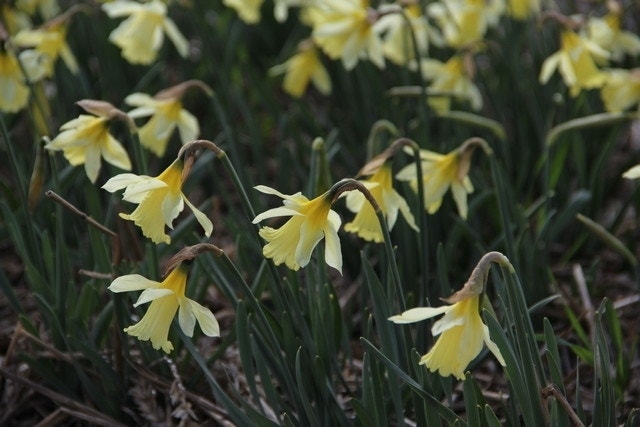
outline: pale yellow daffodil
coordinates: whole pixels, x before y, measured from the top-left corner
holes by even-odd
[[[444,63],[434,59],[427,58],[421,60],[420,69],[424,78],[431,82],[428,86],[428,94],[430,93],[428,100],[429,104],[437,113],[441,113],[449,111],[451,107],[451,98],[469,102],[473,110],[479,110],[482,106],[482,97],[478,88],[472,80],[472,71],[470,63],[471,55],[454,55],[448,61]]]
[[[315,47],[309,40],[300,44],[299,48],[297,53],[285,62],[270,69],[270,75],[276,75],[285,73],[283,84],[283,90],[290,95],[297,98],[301,97],[305,92],[310,82],[324,95],[331,93],[332,85],[329,75],[321,60]]]
[[[620,14],[616,13],[609,13],[601,18],[590,16],[581,33],[585,38],[593,42],[606,51],[610,53],[610,59],[614,61],[621,61],[625,55],[636,56],[640,53],[640,37],[632,32],[621,29],[620,20]]]
[[[312,4],[305,9],[304,21],[310,24],[312,28],[312,40],[332,59],[340,59],[345,69],[350,70],[355,67],[360,58],[365,57],[380,68],[384,68],[385,64],[381,38],[373,28],[378,16],[377,12],[369,7],[369,0],[326,0]]]
[[[55,20],[55,21],[46,26],[36,29],[24,29],[18,32],[12,39],[12,43],[16,46],[23,48],[29,48],[19,54],[19,58],[30,81],[34,82],[44,78],[48,78],[53,75],[55,63],[60,56],[70,72],[76,74],[79,70],[77,61],[66,41],[66,35],[67,31],[66,18]]]
[[[386,218],[388,229],[392,229],[398,217],[398,212],[401,212],[407,222],[414,230],[419,231],[406,201],[393,187],[393,176],[390,162],[385,162],[366,180],[360,181],[369,191]],[[348,209],[356,214],[353,220],[344,226],[345,231],[355,233],[364,240],[380,243],[385,239],[375,210],[360,191],[349,191],[346,197],[346,205]]]
[[[570,95],[573,97],[577,96],[582,89],[591,89],[601,87],[606,80],[606,76],[602,71],[598,69],[595,62],[596,58],[602,61],[609,57],[609,53],[593,42],[582,38],[572,30],[566,29],[561,34],[560,50],[547,58],[542,65],[539,80],[543,85],[548,81],[555,70],[558,68],[565,84],[570,90]]]
[[[422,307],[410,309],[387,319],[397,324],[408,324],[428,319],[443,314],[445,315],[433,324],[431,331],[433,336],[441,335],[429,352],[422,357],[419,363],[424,365],[432,372],[438,372],[443,376],[453,375],[460,380],[464,379],[464,372],[468,365],[480,352],[485,344],[503,367],[507,365],[498,347],[491,339],[488,328],[484,323],[480,315],[481,305],[481,298],[484,294],[490,265],[493,262],[512,268],[507,258],[499,252],[489,252],[483,256],[462,289],[443,301],[451,305],[436,308],[430,307]]]
[[[434,18],[441,30],[446,43],[451,47],[457,49],[482,40],[488,28],[497,24],[505,9],[504,0],[443,0],[436,2],[430,2],[427,8],[428,15]]]
[[[635,105],[640,104],[640,67],[632,70],[616,69],[605,70],[606,78],[605,82],[601,89],[600,93],[606,110],[612,112],[624,111]]]
[[[207,92],[211,92],[209,88],[201,82],[193,79],[160,92],[153,97],[142,93],[135,93],[124,98],[127,104],[138,107],[127,113],[133,119],[152,116],[139,130],[140,143],[159,157],[164,156],[169,139],[177,127],[183,145],[196,139],[200,132],[198,120],[189,112],[183,108],[182,97],[187,89],[194,86],[200,87]]]
[[[122,49],[122,56],[132,64],[150,64],[155,60],[164,40],[165,33],[172,42],[181,56],[186,58],[188,51],[188,42],[180,32],[175,24],[167,15],[167,7],[165,3],[159,0],[154,0],[144,3],[126,0],[118,0],[102,4],[102,8],[110,18],[128,16],[110,35],[109,40]]]
[[[29,98],[29,89],[25,82],[25,78],[17,58],[10,50],[5,50],[0,45],[0,111],[12,113],[19,111],[26,106]]]
[[[507,13],[512,17],[517,20],[525,20],[531,17],[540,13],[541,7],[541,0],[507,0]]]
[[[170,325],[177,311],[179,325],[185,335],[192,338],[196,321],[206,336],[215,337],[220,335],[219,325],[211,310],[186,297],[185,292],[188,275],[188,269],[180,263],[162,282],[157,282],[136,274],[121,276],[115,279],[108,288],[114,293],[136,291],[143,290],[133,307],[152,302],[140,321],[131,326],[124,328],[124,332],[143,341],[150,340],[154,349],[161,349],[168,354],[173,350],[173,345],[168,338]]]
[[[84,100],[76,103],[87,111],[96,115],[82,115],[60,126],[61,133],[45,145],[46,149],[56,151],[61,150],[66,158],[73,167],[84,163],[85,171],[91,182],[95,182],[101,167],[101,156],[107,162],[123,170],[131,170],[131,162],[125,149],[109,132],[109,121],[117,117],[122,118],[127,116],[110,104],[102,101]]]
[[[223,0],[222,3],[226,6],[231,8],[235,10],[241,20],[248,24],[255,24],[259,22],[261,17],[260,14],[260,10],[264,1],[265,0]]]
[[[479,146],[487,153],[492,152],[484,140],[477,138],[471,138],[456,149],[445,155],[426,150],[420,150],[420,158],[423,182],[424,208],[429,214],[435,213],[440,207],[445,193],[450,188],[459,213],[462,218],[466,219],[468,211],[467,195],[475,191],[468,175],[471,164],[471,157],[475,148]],[[418,170],[416,164],[411,164],[406,166],[397,173],[396,178],[402,181],[407,181],[414,192],[418,193]]]
[[[503,366],[506,364],[496,344],[491,340],[487,326],[483,322],[480,316],[480,295],[471,295],[450,305],[436,308],[430,307],[413,308],[395,316],[390,317],[389,320],[398,324],[412,323],[428,319],[444,313],[444,317],[434,323],[431,331],[433,336],[440,336],[430,351],[421,358],[420,363],[425,365],[432,372],[438,372],[443,376],[453,375],[460,380],[464,379],[464,371],[469,364],[480,352],[485,344]]]
[[[60,13],[60,8],[56,0],[16,0],[16,8],[29,14],[30,15],[34,15],[37,10],[40,14],[43,19],[50,19],[54,17]]]
[[[184,208],[185,202],[189,207],[197,220],[203,228],[207,237],[211,235],[213,228],[211,221],[186,198],[182,191],[182,186],[184,178],[184,159],[178,158],[157,177],[127,173],[114,176],[101,187],[112,193],[124,188],[123,200],[139,205],[131,214],[119,214],[124,219],[134,221],[135,224],[141,228],[143,234],[155,243],[170,243],[171,239],[165,232],[165,225],[173,230],[173,221]]]
[[[443,42],[440,36],[430,25],[418,4],[410,4],[403,8],[396,5],[383,5],[379,6],[380,17],[374,24],[375,31],[381,35],[383,40],[383,52],[386,58],[398,65],[405,65],[416,58],[416,49],[419,57],[426,56],[430,40],[441,46]]]
[[[328,265],[341,272],[342,266],[341,248],[337,232],[341,224],[341,220],[338,214],[331,209],[333,197],[330,191],[311,200],[299,193],[292,195],[285,195],[274,189],[263,185],[253,187],[262,193],[275,195],[282,198],[284,206],[271,209],[256,216],[253,221],[254,224],[269,218],[287,216],[292,217],[278,229],[265,226],[261,228],[259,235],[268,242],[263,249],[263,255],[273,260],[276,265],[284,264],[289,268],[295,271],[309,263],[313,250],[320,240],[325,239],[325,260]]]

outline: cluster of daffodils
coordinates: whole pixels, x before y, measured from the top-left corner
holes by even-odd
[[[393,188],[393,174],[390,160],[407,140],[401,138],[362,168],[358,175],[364,177],[359,180],[348,179],[339,182],[326,192],[311,200],[300,193],[285,195],[274,189],[262,185],[254,188],[260,192],[279,196],[284,200],[283,206],[271,209],[256,216],[253,222],[257,223],[269,218],[288,216],[292,217],[278,229],[266,226],[260,230],[260,235],[267,243],[263,249],[263,255],[273,260],[276,265],[284,264],[294,271],[309,264],[314,247],[325,238],[325,260],[328,265],[341,272],[342,260],[338,231],[342,223],[340,216],[330,207],[341,196],[345,196],[347,208],[356,214],[352,221],[344,225],[344,231],[356,234],[365,241],[383,242],[384,235],[378,212],[382,213],[385,226],[392,229],[400,212],[412,229],[419,231],[406,200]],[[407,166],[396,174],[396,179],[408,182],[415,193],[423,192],[425,211],[432,215],[437,211],[447,190],[451,189],[460,214],[465,219],[467,215],[467,195],[474,190],[468,176],[472,152],[479,145],[490,155],[492,151],[481,138],[472,138],[450,153],[445,155],[414,148],[419,153],[416,162]],[[419,182],[420,170],[422,174]]]
[[[41,89],[42,82],[52,77],[55,71],[55,65],[60,57],[71,73],[77,74],[82,64],[78,63],[67,42],[67,29],[73,16],[79,12],[90,11],[90,6],[78,4],[61,13],[56,0],[4,2],[0,7],[0,69],[0,112],[14,113],[26,108]],[[122,55],[129,63],[147,65],[155,61],[163,44],[165,35],[173,44],[182,58],[188,55],[188,42],[167,14],[167,2],[158,0],[143,2],[124,0],[118,0],[102,4],[103,11],[111,18],[125,18],[109,36],[109,40],[122,50]],[[34,20],[45,20],[44,24],[37,26],[32,25]],[[30,97],[31,90],[37,93]],[[38,103],[44,102],[41,96]]]
[[[538,79],[544,85],[558,69],[573,98],[584,90],[599,88],[606,111],[624,111],[640,102],[640,81],[637,70],[608,67],[612,63],[619,63],[640,53],[640,37],[622,28],[623,8],[617,0],[606,1],[608,12],[602,16],[591,14],[565,17],[555,12],[544,12],[541,0],[441,0],[426,2],[400,0],[376,5],[368,0],[273,0],[273,14],[279,22],[288,18],[290,8],[298,9],[295,15],[309,29],[308,37],[300,42],[297,49],[289,59],[271,69],[271,75],[284,75],[283,90],[294,97],[301,97],[311,83],[320,93],[329,94],[332,88],[330,74],[325,67],[323,58],[341,62],[345,70],[351,70],[362,60],[368,60],[381,70],[389,62],[412,71],[419,71],[424,81],[428,82],[427,93],[430,105],[438,114],[450,111],[452,101],[463,102],[476,111],[482,107],[482,98],[474,80],[475,73],[474,54],[485,49],[488,32],[504,24],[504,18],[521,21],[539,18],[541,14],[557,18],[564,26],[560,36],[560,49],[545,60]],[[240,18],[250,25],[260,21],[264,0],[223,0],[224,4],[236,10]],[[450,53],[444,60],[428,57],[431,44]]]

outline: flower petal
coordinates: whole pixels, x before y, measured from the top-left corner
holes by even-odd
[[[398,324],[403,324],[412,323],[424,320],[445,313],[451,309],[451,306],[442,306],[437,308],[431,307],[421,307],[410,309],[404,312],[399,315],[391,316],[388,320]]]
[[[111,291],[117,293],[122,292],[135,291],[159,287],[160,283],[146,278],[138,274],[131,274],[118,277],[114,280],[108,288]]]
[[[138,306],[157,299],[166,297],[171,295],[175,295],[174,291],[170,289],[164,288],[146,288],[140,295],[138,299],[134,304],[134,308]]]

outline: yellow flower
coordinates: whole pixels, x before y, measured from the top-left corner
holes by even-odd
[[[480,294],[471,294],[463,297],[451,305],[436,308],[430,307],[413,308],[395,316],[390,317],[389,320],[398,324],[412,323],[431,318],[444,313],[444,317],[434,323],[431,331],[434,336],[441,335],[428,353],[421,358],[420,363],[425,365],[432,372],[438,372],[443,376],[453,375],[460,380],[464,379],[464,371],[469,364],[480,352],[485,344],[498,360],[501,365],[506,366],[505,362],[496,344],[491,340],[487,326],[483,322],[480,316]]]
[[[269,74],[276,75],[286,73],[284,78],[283,85],[283,90],[292,96],[297,98],[302,96],[306,90],[309,82],[312,82],[317,89],[324,95],[331,93],[332,86],[331,81],[326,69],[319,58],[317,50],[311,42],[307,41],[300,44],[298,52],[284,63],[271,68]]]
[[[140,143],[159,157],[162,157],[165,153],[168,141],[177,126],[183,144],[196,139],[200,131],[197,119],[189,112],[182,108],[181,97],[154,97],[141,93],[135,93],[124,98],[127,104],[138,107],[127,113],[132,118],[152,116],[139,130]]]
[[[277,266],[283,263],[292,270],[296,270],[308,264],[313,250],[320,240],[325,239],[325,260],[327,264],[341,272],[342,264],[342,258],[340,244],[337,232],[341,224],[341,219],[335,211],[331,210],[332,200],[332,195],[328,192],[310,200],[300,193],[292,195],[285,195],[267,186],[259,185],[254,188],[262,193],[276,195],[284,199],[283,206],[271,209],[256,216],[253,221],[254,224],[269,218],[285,216],[292,216],[289,220],[277,230],[270,227],[262,227],[259,233],[267,242],[263,249],[263,256],[272,259]]]
[[[453,48],[460,48],[483,39],[488,27],[496,25],[501,15],[504,11],[504,0],[492,0],[487,4],[487,0],[442,0],[439,2],[430,2],[427,10],[429,15],[435,19],[443,34],[445,40],[448,45]]]
[[[73,167],[84,163],[86,173],[91,182],[95,182],[101,167],[101,156],[107,162],[123,170],[131,170],[131,163],[128,155],[123,147],[109,132],[109,121],[119,114],[125,115],[107,102],[86,100],[76,103],[86,110],[96,115],[82,115],[60,126],[61,133],[44,146],[50,150],[62,150],[65,157]],[[99,104],[98,108],[91,107]]]
[[[242,21],[248,24],[254,24],[260,21],[260,10],[264,0],[223,0],[223,4],[226,6],[234,9]]]
[[[620,15],[616,13],[609,13],[602,18],[590,17],[584,27],[584,32],[582,33],[586,39],[593,42],[606,51],[610,53],[610,59],[616,61],[623,60],[625,55],[636,56],[640,53],[640,37],[632,32],[622,30],[620,27]]]
[[[305,9],[306,14],[304,20],[312,26],[312,37],[315,43],[332,59],[341,59],[344,67],[349,71],[355,67],[360,57],[366,56],[372,62],[381,69],[385,67],[382,45],[379,35],[372,29],[378,13],[369,8],[369,0],[325,0]]]
[[[41,16],[45,19],[50,19],[59,14],[60,10],[59,6],[56,0],[16,0],[16,8],[25,12],[32,16],[38,9]]]
[[[561,35],[561,45],[560,50],[547,58],[543,63],[539,79],[542,84],[546,83],[557,68],[558,68],[563,78],[564,83],[569,87],[571,96],[574,97],[578,95],[582,89],[591,89],[603,86],[607,76],[597,68],[595,62],[595,58],[604,59],[609,57],[608,53],[595,43],[584,39],[574,32],[570,30],[564,30]]]
[[[24,76],[17,59],[11,51],[5,50],[0,44],[0,111],[13,113],[18,111],[25,107],[29,98],[29,89],[25,82]]]
[[[396,221],[399,210],[407,222],[414,230],[419,231],[413,217],[405,200],[393,187],[392,182],[393,180],[391,162],[386,162],[366,180],[360,181],[369,191],[386,217],[388,228],[392,229]],[[356,214],[352,222],[345,224],[344,229],[348,232],[356,233],[363,239],[379,243],[384,240],[379,220],[373,208],[360,191],[349,191],[346,197],[346,205],[348,209]]]
[[[110,18],[128,16],[109,36],[109,40],[122,49],[122,56],[132,64],[149,64],[155,60],[164,40],[164,33],[172,41],[178,52],[184,58],[188,52],[188,42],[180,32],[173,21],[167,15],[167,6],[161,0],[153,0],[147,3],[139,3],[127,0],[117,0],[101,5],[104,10]]]
[[[482,107],[482,97],[477,87],[473,82],[471,77],[472,71],[466,61],[471,56],[453,55],[445,64],[435,59],[421,59],[421,71],[424,78],[431,81],[427,90],[435,95],[428,98],[429,105],[437,112],[446,112],[450,110],[451,102],[451,97],[470,102],[471,109],[478,110]],[[435,96],[439,93],[443,93],[445,96]]]
[[[440,46],[444,43],[439,35],[430,25],[418,4],[411,4],[401,9],[396,5],[381,5],[379,9],[381,15],[374,25],[375,32],[383,35],[383,52],[386,57],[398,65],[405,65],[410,61],[415,59],[416,49],[413,42],[414,37],[417,44],[418,53],[421,57],[427,54],[430,39]],[[410,22],[410,27],[406,25]]]
[[[612,112],[623,111],[635,105],[640,103],[640,67],[632,70],[617,69],[613,69],[605,71],[606,79],[601,91],[601,97],[604,103],[606,110]]]
[[[179,324],[185,335],[192,337],[197,320],[204,334],[211,337],[216,337],[220,335],[219,326],[211,310],[190,299],[185,296],[186,283],[188,276],[187,268],[180,264],[161,282],[152,281],[138,274],[127,275],[116,278],[111,284],[108,289],[116,293],[143,290],[133,307],[151,302],[147,312],[139,322],[124,329],[126,333],[137,338],[142,341],[150,340],[154,349],[161,349],[168,354],[173,350],[173,345],[168,339],[169,328],[177,311]]]
[[[65,20],[61,19],[47,26],[37,29],[24,29],[20,31],[13,37],[12,42],[16,46],[24,48],[31,48],[20,53],[19,58],[24,67],[29,79],[33,82],[37,81],[44,77],[52,77],[55,63],[59,56],[71,72],[76,74],[79,69],[76,59],[71,50],[66,42],[66,35],[67,31]]]
[[[439,209],[445,192],[450,188],[459,213],[462,218],[466,219],[468,211],[467,202],[467,194],[473,192],[474,188],[468,176],[470,165],[471,157],[475,144],[467,143],[445,155],[426,150],[420,150],[421,167],[423,176],[424,209],[431,215]],[[402,181],[408,181],[413,191],[418,192],[417,164],[409,164],[397,173],[396,178]]]
[[[173,221],[184,208],[185,203],[189,206],[197,220],[203,228],[207,237],[211,234],[213,226],[210,220],[190,202],[182,192],[184,161],[178,158],[164,171],[156,177],[152,177],[143,175],[139,176],[131,173],[117,175],[109,180],[101,187],[107,191],[112,192],[125,188],[123,195],[123,200],[139,205],[131,214],[119,214],[124,219],[133,221],[137,226],[141,227],[143,234],[155,243],[170,243],[171,239],[165,232],[165,225],[173,230]]]
[[[510,16],[517,20],[524,20],[540,12],[541,4],[541,0],[508,0],[508,5],[507,9]]]

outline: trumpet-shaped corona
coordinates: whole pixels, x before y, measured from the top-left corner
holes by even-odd
[[[393,188],[393,177],[390,163],[384,163],[375,173],[366,180],[360,182],[367,188],[385,216],[390,231],[393,227],[400,211],[407,222],[414,230],[418,231],[415,221],[404,198]],[[378,218],[373,208],[360,191],[349,191],[346,197],[346,207],[356,214],[353,220],[344,226],[345,231],[355,233],[365,240],[372,241],[378,243],[383,242],[384,238]]]
[[[278,229],[263,226],[258,234],[268,242],[263,249],[263,255],[273,260],[276,265],[284,264],[292,270],[296,270],[308,264],[315,246],[324,238],[325,242],[325,260],[327,264],[341,272],[342,264],[342,257],[339,239],[337,233],[341,223],[341,219],[335,211],[331,210],[332,198],[331,194],[325,193],[311,200],[299,193],[292,195],[285,195],[269,187],[261,185],[254,188],[262,193],[276,195],[284,199],[283,206],[271,209],[258,215],[254,218],[253,223],[257,223],[269,218],[285,216],[291,216],[289,220]]]
[[[211,310],[186,297],[185,292],[188,275],[187,268],[180,263],[162,282],[153,281],[137,274],[121,276],[115,279],[111,284],[108,289],[116,293],[143,290],[134,306],[136,307],[151,302],[147,311],[139,322],[124,329],[126,333],[137,338],[142,341],[150,341],[154,349],[162,349],[167,354],[173,350],[173,346],[168,337],[170,325],[177,311],[179,324],[183,332],[189,337],[193,336],[196,321],[206,336],[215,337],[220,335],[219,325]]]
[[[165,232],[165,225],[171,229],[173,221],[183,209],[186,202],[197,220],[203,228],[207,237],[211,234],[213,226],[210,220],[190,202],[182,192],[183,174],[184,163],[182,159],[176,159],[166,170],[156,177],[140,176],[130,173],[117,175],[106,182],[102,188],[110,192],[114,192],[124,187],[123,200],[139,205],[131,214],[119,214],[123,219],[130,220],[140,227],[144,235],[149,238],[155,243],[170,243],[171,239]]]
[[[173,21],[167,15],[167,7],[165,3],[159,0],[154,0],[144,3],[126,0],[117,0],[102,5],[103,9],[110,18],[128,16],[109,36],[109,40],[122,49],[122,56],[132,64],[150,64],[155,60],[164,40],[165,33],[172,42],[181,56],[185,57],[188,52],[188,42],[180,32]]]

